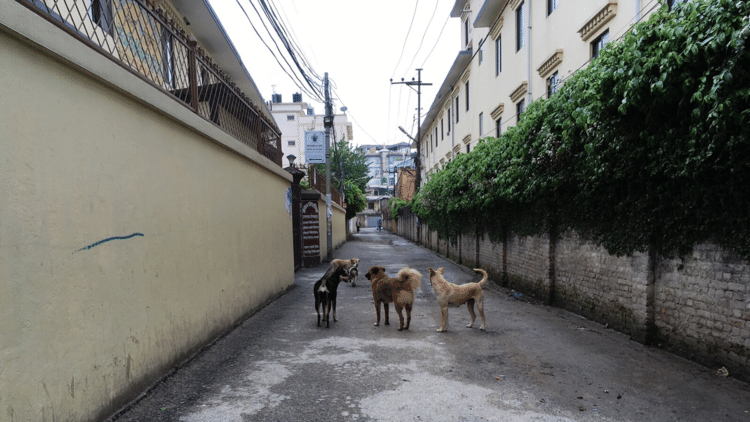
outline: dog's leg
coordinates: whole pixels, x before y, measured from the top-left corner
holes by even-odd
[[[482,321],[482,323],[480,327],[480,330],[485,330],[485,315],[483,309],[483,298],[480,298],[477,302],[477,307],[479,311]]]
[[[469,312],[471,318],[471,322],[465,327],[470,328],[472,327],[474,322],[475,322],[476,316],[474,310],[474,306],[475,300],[473,299],[469,299],[466,303],[467,308]]]
[[[375,322],[374,326],[379,326],[380,324],[380,316],[381,318],[380,309],[380,302],[376,300],[375,299],[376,317],[376,324]]]
[[[404,318],[402,312],[402,306],[401,306],[396,302],[394,302],[394,307],[398,315],[399,319],[399,326],[397,330],[398,331],[402,331],[404,328]]]
[[[441,306],[441,327],[436,331],[439,332],[443,332],[447,331],[448,325],[448,309],[447,305],[445,306]]]
[[[389,304],[386,302],[383,303],[384,311],[384,325],[389,325]]]
[[[320,307],[320,301],[318,297],[316,295],[315,302],[315,307],[317,315],[317,326],[320,327],[321,318]]]
[[[405,305],[406,315],[406,324],[404,328],[406,330],[408,330],[410,326],[411,317],[412,305],[411,303]]]
[[[337,322],[336,309],[336,299],[334,299],[332,300],[333,310],[333,318],[334,322]]]
[[[323,308],[324,312],[324,318],[326,322],[326,328],[330,328],[329,314],[330,312],[330,301],[326,298],[324,302]]]

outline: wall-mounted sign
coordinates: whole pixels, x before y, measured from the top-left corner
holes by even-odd
[[[325,163],[325,131],[305,131],[305,155],[306,163],[314,164],[317,163]]]

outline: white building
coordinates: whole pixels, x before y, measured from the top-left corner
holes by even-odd
[[[530,102],[553,95],[569,76],[588,64],[608,42],[614,42],[625,34],[635,22],[645,19],[667,1],[670,6],[679,0],[456,0],[451,16],[462,20],[460,36],[462,48],[442,84],[421,125],[422,179],[426,180],[459,153],[468,152],[484,137],[496,137],[515,124]]]
[[[308,103],[302,101],[302,94],[294,93],[291,102],[283,102],[281,94],[273,94],[271,102],[267,104],[282,134],[281,142],[284,158],[291,154],[296,157],[295,164],[302,164],[306,163],[305,154],[305,132],[325,130],[323,124],[324,114],[315,114],[314,108]],[[333,129],[331,133],[331,147],[334,142],[344,140],[353,141],[353,131],[352,124],[348,121],[347,114],[334,114]]]

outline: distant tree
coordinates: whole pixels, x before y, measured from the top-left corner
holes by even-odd
[[[365,160],[365,156],[350,146],[348,141],[342,140],[333,144],[331,148],[331,161],[330,165],[331,171],[332,186],[341,191],[342,177],[344,182],[344,192],[347,209],[346,218],[350,219],[365,208],[366,204],[364,193],[368,179],[368,168]],[[325,164],[316,164],[317,169],[324,175],[326,174],[326,168]]]

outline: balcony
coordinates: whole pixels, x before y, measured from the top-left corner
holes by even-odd
[[[282,163],[281,134],[276,124],[259,109],[198,44],[197,40],[180,27],[169,12],[145,0],[17,0],[95,51],[120,65],[246,145],[254,149],[281,167]]]

